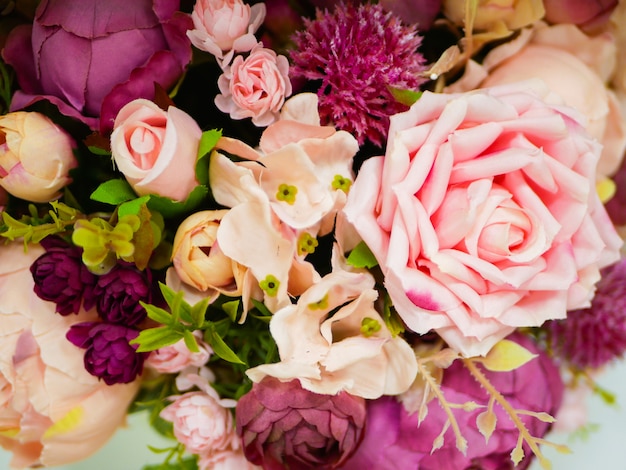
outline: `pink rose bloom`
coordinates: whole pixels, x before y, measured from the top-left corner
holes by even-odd
[[[289,79],[289,64],[286,56],[278,55],[272,50],[264,48],[260,42],[253,48],[248,57],[244,58],[240,55],[234,58],[232,64],[224,69],[224,73],[218,78],[218,85],[221,93],[215,97],[215,104],[222,112],[230,114],[231,118],[236,120],[248,118],[252,118],[254,125],[261,127],[267,126],[276,120],[279,112],[285,100],[292,92],[291,83]]]
[[[43,98],[56,105],[63,114],[79,119],[95,129],[99,123],[101,132],[108,132],[118,111],[123,105],[136,98],[154,99],[155,83],[166,89],[173,88],[191,59],[191,46],[186,34],[192,23],[189,15],[177,11],[180,5],[180,0],[151,0],[143,1],[109,0],[44,0],[38,5],[33,25],[19,26],[12,31],[2,52],[3,59],[15,69],[20,89],[15,94],[11,103],[11,110],[21,109]]]
[[[116,165],[136,192],[140,195],[153,194],[170,198],[177,201],[184,201],[198,184],[195,173],[198,148],[202,132],[197,123],[186,113],[172,106],[165,112],[150,100],[138,99],[127,104],[120,111],[115,120],[113,132],[111,136],[111,151]]]
[[[191,352],[183,340],[168,346],[163,347],[151,353],[145,363],[146,366],[150,367],[160,373],[167,374],[180,372],[187,368],[192,367],[198,368],[204,366],[212,353],[212,349],[202,339],[200,334],[195,334],[199,348],[199,352]]]
[[[33,202],[47,202],[61,196],[61,189],[71,182],[68,171],[78,165],[73,152],[74,144],[72,138],[43,114],[32,112],[13,112],[0,117],[0,186],[14,196]]]
[[[2,429],[0,445],[13,453],[12,466],[17,468],[63,465],[86,458],[98,450],[124,422],[127,408],[138,390],[139,382],[109,386],[85,371],[83,352],[64,338],[72,324],[94,319],[92,315],[82,312],[78,315],[64,316],[55,314],[55,303],[40,300],[33,291],[33,282],[29,267],[44,250],[38,246],[30,246],[26,254],[22,242],[0,246],[0,377],[0,419]]]
[[[236,450],[231,449],[223,451],[203,453],[199,455],[198,464],[199,470],[252,470],[261,469],[261,467],[253,464],[247,460],[239,442]]]
[[[266,10],[264,2],[250,6],[241,0],[196,0],[191,17],[193,21],[194,29],[186,33],[194,46],[201,50],[211,53],[219,60],[222,65],[227,65],[235,52],[248,52],[258,43],[255,34],[265,18]]]
[[[551,23],[564,23],[573,24],[588,32],[595,32],[607,23],[612,12],[618,4],[618,0],[543,0],[545,11],[545,20]]]
[[[548,319],[565,318],[567,310],[589,305],[600,276],[599,269],[617,260],[621,242],[595,190],[595,171],[601,147],[585,133],[576,111],[570,108],[548,104],[543,99],[550,93],[539,80],[460,94],[424,94],[407,112],[393,116],[386,156],[369,159],[363,164],[349,195],[345,213],[379,261],[391,299],[408,328],[421,334],[435,329],[451,347],[467,356],[486,354],[495,343],[519,327],[539,326]]]

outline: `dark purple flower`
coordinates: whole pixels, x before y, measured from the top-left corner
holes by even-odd
[[[617,263],[603,270],[601,279],[598,283],[596,292],[589,308],[571,311],[567,315],[566,320],[552,321],[546,325],[551,333],[551,342],[553,351],[556,356],[580,368],[592,367],[597,368],[623,356],[626,349],[626,260],[622,260]]]
[[[388,134],[389,116],[408,109],[394,99],[388,87],[415,90],[426,80],[419,75],[425,70],[423,57],[417,50],[421,43],[415,27],[403,25],[398,17],[384,11],[381,6],[368,4],[357,7],[339,3],[332,14],[318,10],[315,21],[305,20],[305,29],[294,36],[296,47],[290,54],[293,64],[290,73],[293,77],[320,81],[318,91],[320,116],[324,124],[333,124],[338,128],[353,133],[361,145],[366,139],[380,147]]]
[[[93,290],[96,301],[97,310],[101,318],[108,323],[123,324],[129,326],[136,325],[145,319],[146,312],[139,302],[151,303],[153,290],[151,270],[147,269],[143,271],[138,270],[133,264],[120,262],[110,271],[103,275],[99,276]]]
[[[33,25],[19,26],[13,30],[7,40],[3,53],[4,60],[15,69],[20,90],[15,93],[10,110],[20,109],[44,98],[56,105],[62,113],[80,119],[94,129],[98,127],[99,116],[101,131],[109,130],[118,111],[126,103],[137,98],[153,99],[155,95],[155,82],[167,90],[174,85],[191,59],[191,47],[185,31],[193,26],[189,15],[178,12],[180,0],[42,0],[37,9]]]
[[[365,400],[342,392],[336,395],[321,395],[303,389],[298,380],[284,382],[272,377],[267,377],[255,384],[250,392],[239,399],[236,410],[237,424],[237,432],[241,436],[246,458],[253,463],[267,469],[316,469],[323,470],[339,468],[354,451],[360,442],[365,422]]]
[[[376,400],[368,401],[366,426],[363,440],[357,451],[341,470],[357,470],[372,468],[379,470],[408,469],[433,470],[505,470],[515,468],[509,455],[516,445],[519,432],[502,408],[496,404],[494,408],[497,418],[497,427],[487,444],[477,428],[476,418],[485,408],[480,408],[472,412],[453,410],[462,434],[468,441],[467,454],[463,455],[456,447],[455,437],[451,429],[446,430],[443,447],[431,453],[433,442],[443,428],[447,417],[436,398],[428,404],[428,415],[418,427],[418,413],[409,414],[395,397],[386,396]],[[561,403],[564,387],[558,368],[544,352],[538,350],[532,341],[522,335],[516,334],[509,337],[540,356],[511,372],[488,372],[481,369],[493,385],[515,409],[545,412],[555,415]],[[448,403],[474,402],[480,404],[488,404],[489,396],[460,360],[444,371],[441,388]],[[536,437],[541,437],[549,430],[549,424],[528,416],[521,416],[522,420],[531,434]],[[530,449],[525,447],[525,457],[515,469],[529,468],[532,458]]]
[[[67,333],[67,339],[75,345],[86,350],[84,360],[85,369],[91,374],[102,379],[108,385],[131,382],[142,373],[146,353],[136,353],[136,346],[132,346],[128,343],[139,335],[139,331],[123,326],[97,322],[86,322],[73,325]]]
[[[97,277],[89,271],[82,261],[82,250],[57,238],[47,237],[40,243],[47,249],[30,267],[34,282],[34,292],[42,299],[56,303],[56,312],[62,315],[78,314],[82,305],[87,310],[93,307],[95,302],[92,291]]]

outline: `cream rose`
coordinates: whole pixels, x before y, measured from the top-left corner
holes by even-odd
[[[386,156],[368,159],[362,166],[349,195],[345,213],[379,261],[391,299],[408,328],[420,334],[435,329],[452,347],[467,356],[486,354],[495,343],[519,327],[540,326],[546,319],[565,318],[567,310],[589,305],[601,267],[618,260],[621,241],[595,191],[595,171],[600,149],[584,130],[574,109],[548,104],[542,99],[550,93],[542,82],[535,81],[459,94],[435,94],[426,92],[407,112],[393,116]]]
[[[113,132],[111,136],[111,151],[116,164],[136,192],[140,195],[154,194],[180,201],[185,200],[198,184],[195,175],[195,166],[199,144],[202,132],[199,126],[189,115],[175,107],[169,107],[166,113],[150,100],[138,99],[129,103],[122,108],[115,119]]]

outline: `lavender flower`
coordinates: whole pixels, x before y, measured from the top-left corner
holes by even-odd
[[[142,271],[138,270],[133,264],[121,262],[117,264],[111,271],[98,277],[97,283],[94,287],[94,294],[97,299],[97,310],[101,318],[108,323],[121,324],[128,326],[136,325],[145,319],[146,312],[139,302],[152,303],[152,276],[149,269]]]
[[[108,385],[119,383],[131,383],[143,370],[143,365],[146,354],[136,352],[134,347],[128,343],[139,335],[139,331],[123,326],[97,322],[85,322],[73,325],[67,333],[67,339],[75,345],[86,350],[84,360],[85,369],[91,374],[102,379]]]
[[[564,359],[576,367],[583,368],[591,367],[595,368],[600,367],[622,356],[626,350],[626,260],[622,260],[602,271],[602,279],[598,282],[596,293],[589,308],[568,312],[566,320],[549,322],[547,326],[552,334],[552,347],[556,356]]]
[[[422,42],[414,26],[404,26],[398,17],[384,11],[381,6],[368,4],[357,7],[339,3],[332,14],[318,10],[314,21],[305,20],[305,30],[299,32],[293,37],[297,48],[290,53],[294,65],[290,70],[291,76],[321,81],[318,90],[320,116],[324,124],[332,124],[355,135],[361,145],[366,139],[380,147],[388,134],[389,116],[407,110],[406,106],[395,101],[388,87],[415,90],[425,81],[420,75],[424,70],[424,58],[416,51]]]
[[[29,267],[34,281],[34,291],[41,299],[56,303],[56,312],[62,315],[78,314],[82,303],[86,310],[92,308],[95,302],[93,295],[93,287],[96,281],[96,276],[90,272],[81,260],[81,249],[71,245],[58,238],[49,237],[42,240],[41,244],[47,250]]]

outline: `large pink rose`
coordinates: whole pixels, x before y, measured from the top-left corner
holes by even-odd
[[[434,94],[427,91],[409,110],[392,118],[386,155],[365,161],[350,192],[345,212],[378,260],[385,275],[385,284],[399,314],[409,328],[419,334],[434,329],[454,348],[467,356],[486,354],[493,344],[518,327],[541,325],[547,319],[566,317],[566,310],[589,304],[600,268],[618,259],[621,243],[595,191],[595,170],[601,148],[586,134],[574,109],[548,104],[542,99],[549,93],[543,82],[533,81],[457,94]]]
[[[139,387],[139,382],[109,386],[88,373],[84,367],[84,353],[64,338],[72,324],[93,319],[94,314],[83,312],[77,315],[62,316],[55,313],[55,304],[40,299],[33,291],[33,281],[29,267],[43,251],[42,247],[30,246],[26,254],[22,243],[0,245],[0,362],[0,445],[13,453],[12,466],[16,468],[62,465],[88,457],[100,448],[124,422],[127,408]]]

